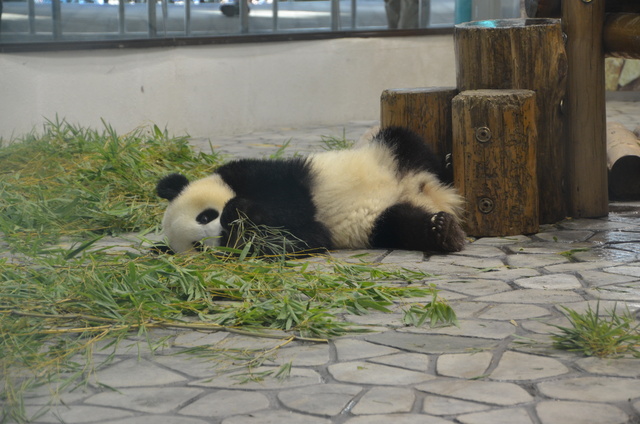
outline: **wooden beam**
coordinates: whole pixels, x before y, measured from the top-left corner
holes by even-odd
[[[614,14],[607,14],[604,23],[604,28],[603,32],[605,53],[610,56],[636,59],[640,59],[640,14],[636,13],[616,13]]]
[[[568,68],[567,91],[563,109],[566,115],[565,125],[567,146],[567,156],[569,211],[570,215],[576,217],[600,217],[608,214],[607,176],[606,155],[606,140],[603,29],[605,0],[563,0],[562,5],[562,28],[567,37],[566,47]]]

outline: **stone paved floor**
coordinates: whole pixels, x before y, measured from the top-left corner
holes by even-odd
[[[114,361],[97,372],[93,380],[118,390],[108,390],[97,384],[59,396],[64,405],[55,407],[34,422],[43,423],[173,424],[329,423],[462,424],[538,423],[545,424],[599,424],[640,423],[640,359],[595,359],[551,348],[550,332],[555,330],[550,324],[566,324],[560,306],[582,311],[600,299],[600,308],[625,307],[637,314],[640,308],[640,202],[614,203],[607,218],[568,220],[544,227],[538,235],[480,239],[468,244],[466,250],[456,254],[426,256],[421,252],[368,250],[368,260],[437,275],[425,282],[436,284],[458,315],[461,327],[431,328],[404,327],[401,312],[348,317],[352,321],[371,326],[373,333],[338,338],[327,344],[289,343],[258,371],[268,370],[292,360],[291,377],[283,381],[272,379],[242,384],[226,375],[216,377],[211,360],[175,353],[187,347],[208,345],[269,350],[281,342],[277,340],[257,339],[235,334],[186,331],[156,331],[153,337],[169,337],[165,347],[153,354],[133,337],[119,346]],[[222,151],[239,156],[270,154],[283,140],[292,139],[289,151],[305,153],[317,148],[320,136],[342,136],[343,127],[295,130],[289,129],[213,141]],[[640,103],[616,104],[610,106],[610,115],[633,129],[640,120]],[[27,411],[34,413],[51,399],[45,388],[26,399]],[[344,131],[347,138],[357,139],[373,122],[350,123]],[[356,252],[337,252],[336,256],[347,258]]]

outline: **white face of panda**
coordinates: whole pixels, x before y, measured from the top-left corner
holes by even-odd
[[[172,198],[165,212],[162,223],[164,233],[172,250],[176,253],[180,253],[195,249],[200,245],[219,246],[222,229],[220,221],[220,216],[225,205],[234,195],[233,191],[222,180],[219,175],[213,175],[190,183],[180,190],[178,195]]]

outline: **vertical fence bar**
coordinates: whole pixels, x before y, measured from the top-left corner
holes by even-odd
[[[340,23],[340,5],[339,0],[331,0],[331,30],[334,31],[339,31],[341,26]]]
[[[157,37],[157,25],[156,8],[157,0],[148,0],[148,30],[149,38],[153,38]]]
[[[249,8],[247,0],[237,0],[239,3],[239,9],[240,27],[240,31],[243,35],[249,32]]]
[[[119,34],[120,36],[124,36],[125,32],[125,0],[118,0],[118,22]]]
[[[357,26],[357,0],[351,0],[351,30],[355,30]]]
[[[280,0],[273,0],[272,7],[272,28],[273,32],[277,32],[278,30],[278,16],[279,8],[278,1]]]
[[[52,0],[52,34],[54,40],[59,40],[62,34],[61,15],[61,4],[60,0]]]
[[[419,3],[420,8],[419,17],[420,17],[419,24],[419,28],[425,28],[429,27],[430,23],[431,9],[431,0],[420,0]]]
[[[191,33],[191,0],[185,0],[185,17],[184,15],[185,23],[185,35],[190,37]]]
[[[28,3],[28,24],[29,34],[34,35],[36,32],[35,21],[35,0],[28,0],[27,5]]]
[[[163,32],[165,37],[167,36],[168,16],[168,0],[161,0],[162,19],[163,21]]]

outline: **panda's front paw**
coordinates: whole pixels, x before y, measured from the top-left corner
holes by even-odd
[[[439,212],[431,216],[429,224],[428,233],[435,250],[445,252],[456,252],[463,249],[465,242],[465,234],[457,220],[452,215],[445,212]]]

